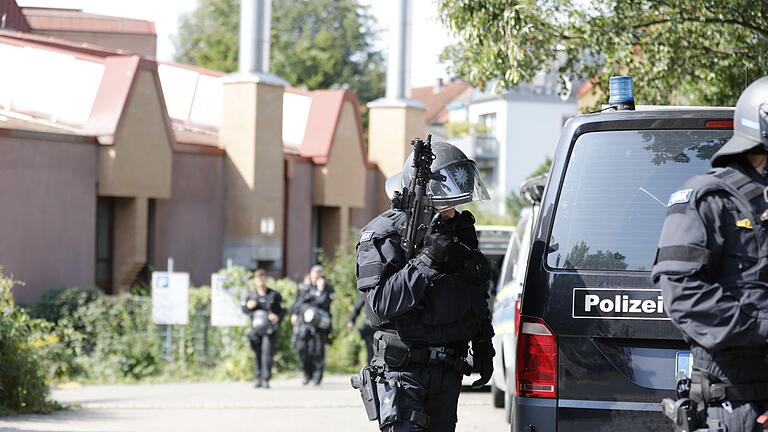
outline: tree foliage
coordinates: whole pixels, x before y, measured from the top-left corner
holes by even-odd
[[[751,0],[595,0],[590,2],[567,0],[444,0],[439,3],[441,18],[460,41],[444,51],[443,58],[449,61],[454,73],[481,87],[493,84],[500,90],[532,79],[540,71],[557,70],[562,77],[594,80],[595,90],[607,93],[608,76],[628,73],[634,77],[636,99],[642,104],[696,104],[733,105],[747,83],[768,73],[768,2]]]
[[[374,47],[374,40],[377,33],[374,27],[374,20],[366,7],[360,5],[357,0],[282,0],[273,2],[271,59],[270,71],[296,86],[304,87],[310,90],[329,88],[347,88],[355,91],[363,102],[380,97],[384,91],[384,63],[382,55]],[[176,40],[176,57],[178,61],[227,72],[235,71],[237,67],[239,16],[239,0],[200,0],[197,9],[181,18],[178,36]]]

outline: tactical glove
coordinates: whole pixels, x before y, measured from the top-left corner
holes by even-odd
[[[452,229],[456,234],[459,241],[471,249],[477,249],[479,244],[476,230],[475,229],[475,219],[471,212],[467,210],[464,210],[449,221],[447,221],[449,229]]]
[[[448,262],[449,266],[465,280],[476,285],[485,286],[491,277],[490,266],[485,256],[480,251],[466,249],[466,254],[460,258],[460,261],[455,261],[453,257],[449,257]]]
[[[421,254],[425,255],[428,259],[424,260],[431,268],[438,269],[442,269],[447,261],[450,251],[455,243],[457,243],[457,239],[448,232],[445,225],[442,221],[438,220],[431,224],[424,238]]]
[[[479,379],[472,383],[472,388],[479,389],[489,382],[491,380],[493,372],[493,358],[495,354],[495,351],[490,341],[484,341],[478,342],[472,341],[473,371],[480,373],[480,379]]]

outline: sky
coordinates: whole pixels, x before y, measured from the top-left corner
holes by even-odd
[[[176,34],[179,16],[194,9],[198,0],[16,0],[20,6],[71,8],[81,9],[86,12],[154,21],[158,35],[158,44],[157,57],[162,60],[173,60],[174,50],[171,38]],[[413,18],[411,80],[412,87],[433,85],[438,78],[447,78],[446,68],[438,63],[438,56],[450,39],[448,34],[437,19],[436,0],[413,0]],[[385,52],[388,39],[387,33],[390,21],[394,16],[393,0],[358,0],[363,4],[369,6],[372,14],[376,19],[381,30],[377,46]]]

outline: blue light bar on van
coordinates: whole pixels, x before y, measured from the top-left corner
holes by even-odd
[[[609,90],[610,89],[609,105],[616,108],[618,110],[635,110],[635,104],[632,86],[632,78],[629,76],[614,76],[610,78]]]

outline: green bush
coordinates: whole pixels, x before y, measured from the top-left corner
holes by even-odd
[[[70,317],[76,311],[100,296],[102,292],[96,288],[70,287],[50,290],[43,294],[40,299],[29,308],[29,315],[34,318],[43,319],[52,323],[57,323],[63,318]]]
[[[359,294],[356,287],[355,266],[356,259],[355,252],[355,244],[359,236],[357,232],[351,231],[349,237],[350,241],[336,249],[332,260],[321,255],[321,262],[324,266],[326,277],[335,289],[334,297],[332,305],[332,320],[333,326],[332,341],[327,351],[327,365],[329,370],[340,372],[352,372],[359,367],[365,359],[365,350],[357,330],[347,330],[346,325],[355,302]]]
[[[167,360],[165,349],[167,327],[153,324],[151,318],[151,299],[133,294],[109,296],[93,289],[71,288],[51,291],[29,309],[39,319],[34,329],[38,342],[36,346],[39,356],[45,360],[42,374],[55,381],[77,380],[105,383],[146,380],[194,380],[198,379],[249,380],[253,378],[253,355],[248,342],[249,326],[227,328],[210,326],[211,290],[206,286],[189,289],[189,325],[171,327],[172,354]],[[357,294],[354,277],[354,244],[338,250],[332,260],[323,259],[328,280],[334,285],[336,290],[332,307],[333,319],[332,341],[327,352],[328,370],[333,371],[351,371],[357,368],[364,357],[363,346],[356,331],[347,331],[346,323]],[[279,327],[273,368],[276,374],[297,371],[298,359],[291,343],[293,329],[287,315]],[[226,275],[236,296],[240,297],[252,289],[251,273],[240,266],[221,271]],[[288,279],[270,280],[269,285],[282,295],[286,309],[290,307],[297,291],[297,283]]]
[[[47,400],[48,388],[45,371],[35,347],[46,342],[34,338],[38,322],[29,318],[24,310],[14,305],[11,289],[16,282],[4,275],[0,266],[0,414],[43,412],[50,411],[54,405]]]

